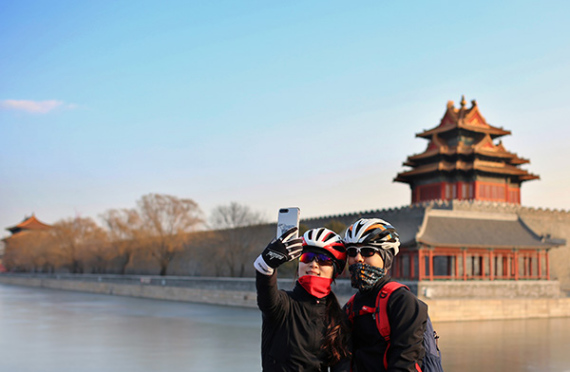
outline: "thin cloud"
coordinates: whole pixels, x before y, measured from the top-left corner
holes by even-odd
[[[75,108],[75,105],[70,104],[66,104],[62,101],[54,100],[39,101],[25,100],[4,100],[0,102],[0,108],[7,110],[23,111],[31,113],[44,114],[48,113],[56,109],[61,107],[71,109]]]

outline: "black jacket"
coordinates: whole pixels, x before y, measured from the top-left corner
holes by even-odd
[[[321,346],[326,329],[325,320],[326,302],[329,296],[319,299],[311,295],[297,282],[295,288],[291,291],[277,290],[277,273],[270,276],[257,273],[256,281],[257,291],[257,301],[263,317],[262,330],[262,370],[267,372],[276,371],[328,371],[327,367],[323,363],[324,356],[321,350]],[[331,371],[340,371],[340,363]],[[349,366],[344,365],[347,371]]]
[[[422,342],[427,320],[427,305],[419,300],[415,295],[405,288],[399,288],[392,293],[387,304],[387,312],[390,325],[390,346],[387,356],[388,371],[417,371],[415,363],[421,368],[425,352]],[[365,314],[354,317],[352,336],[353,352],[353,364],[357,372],[381,372],[385,371],[383,360],[387,345],[386,341],[380,334],[372,314]],[[358,292],[355,297],[352,311],[357,314],[363,305],[374,308],[379,291],[391,279],[385,276],[374,288],[366,292]]]

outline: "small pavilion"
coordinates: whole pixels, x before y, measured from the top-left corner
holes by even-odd
[[[33,213],[30,217],[26,217],[23,221],[16,225],[5,229],[11,232],[11,236],[1,239],[5,246],[5,252],[10,249],[12,245],[9,243],[17,241],[17,238],[36,231],[43,231],[48,230],[52,228],[52,226],[39,221]],[[0,254],[0,272],[6,271],[6,268],[4,266],[4,254]]]
[[[20,233],[31,231],[48,230],[53,226],[44,223],[37,219],[33,213],[30,217],[26,217],[23,221],[16,225],[11,227],[6,228],[12,235],[8,239]]]

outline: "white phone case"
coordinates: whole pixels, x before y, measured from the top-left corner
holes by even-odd
[[[282,208],[279,210],[277,228],[277,239],[285,232],[293,227],[298,227],[299,223],[300,209],[296,207],[289,208]],[[294,238],[298,238],[298,231],[294,237]]]

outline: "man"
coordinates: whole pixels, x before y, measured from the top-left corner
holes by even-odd
[[[389,324],[389,341],[381,335],[379,330],[387,325],[376,321],[383,318],[377,311],[379,294],[385,295],[387,289],[386,284],[392,282],[387,273],[391,266],[394,257],[399,251],[399,237],[394,227],[384,220],[377,218],[359,219],[347,229],[344,240],[347,248],[348,262],[352,286],[358,288],[358,292],[345,306],[345,311],[353,323],[352,339],[353,365],[358,372],[379,371],[421,371],[425,351],[422,342],[427,320],[427,306],[405,287],[399,287],[389,294],[385,310]]]

